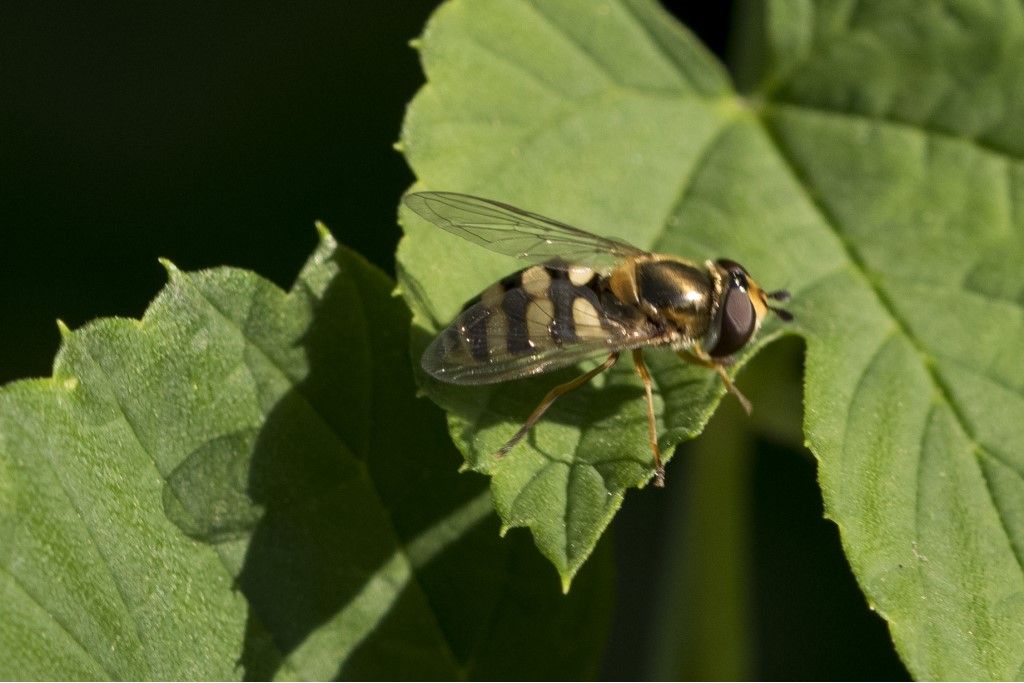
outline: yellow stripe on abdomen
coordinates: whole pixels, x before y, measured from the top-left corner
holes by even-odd
[[[527,333],[532,346],[536,348],[545,348],[554,345],[550,333],[550,326],[554,316],[554,305],[548,298],[532,300],[527,309]]]

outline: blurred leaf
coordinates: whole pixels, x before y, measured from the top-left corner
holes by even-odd
[[[751,596],[754,590],[752,516],[752,473],[755,456],[759,456],[746,413],[738,406],[726,406],[716,413],[700,437],[686,451],[684,486],[673,507],[667,536],[666,561],[656,589],[661,597],[655,607],[654,654],[648,680],[750,680],[759,678],[755,669],[754,627],[757,620]],[[765,365],[759,356],[752,365]]]
[[[818,460],[827,514],[839,524],[848,558],[869,601],[887,620],[911,673],[922,678],[1010,678],[1024,675],[1024,315],[1023,129],[1018,125],[1024,104],[1024,26],[1020,4],[967,0],[956,3],[767,1],[761,42],[763,79],[751,98],[735,94],[721,67],[651,0],[450,1],[435,14],[421,40],[427,83],[410,106],[401,144],[422,186],[494,197],[605,234],[617,234],[647,248],[701,259],[725,256],[741,261],[762,284],[793,289],[794,330],[807,339],[805,435]],[[497,508],[506,526],[526,526],[567,582],[582,563],[631,486],[642,485],[649,475],[641,392],[628,367],[622,367],[599,386],[562,398],[530,441],[499,462],[489,457],[558,378],[550,377],[469,391],[425,383],[426,391],[449,411],[450,427],[471,468],[490,474]],[[413,309],[421,342],[453,316],[461,303],[518,264],[470,246],[406,214],[399,260],[403,290]],[[722,393],[716,378],[652,353],[663,448],[699,431]],[[773,325],[761,344],[780,331]]]
[[[0,391],[0,641],[2,678],[227,679],[246,678],[585,677],[594,673],[609,617],[609,558],[595,566],[582,595],[563,598],[525,536],[500,542],[483,479],[455,473],[456,460],[438,410],[416,397],[407,357],[409,314],[384,275],[326,236],[288,295],[251,273],[225,268],[188,275],[170,267],[170,282],[140,321],[106,319],[66,335],[51,379],[15,383]]]

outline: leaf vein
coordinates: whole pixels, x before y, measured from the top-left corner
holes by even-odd
[[[916,560],[915,567],[919,579],[922,585],[928,584],[927,575],[923,569],[922,563],[927,556],[921,550],[921,533],[922,523],[925,507],[922,492],[922,479],[925,469],[923,465],[926,451],[926,442],[929,428],[939,404],[933,401],[929,406],[929,410],[923,422],[923,426],[918,440],[917,459],[915,470],[915,506],[913,539],[912,551]]]
[[[971,144],[980,151],[1012,163],[1024,163],[1024,153],[997,146],[978,137],[970,137],[964,134],[927,125],[883,116],[871,116],[858,112],[834,109],[786,100],[775,100],[765,105],[765,111],[780,110],[799,111],[824,117],[838,118],[912,131],[921,135],[946,141]]]
[[[290,377],[282,365],[246,334],[244,329],[224,311],[219,308],[199,287],[193,285],[189,279],[183,278],[212,310],[216,311],[226,323],[236,330],[246,344],[261,354],[275,370],[291,383],[295,393],[323,425],[335,441],[355,460],[361,464],[364,477],[370,490],[376,498],[390,531],[396,552],[406,563],[411,579],[425,599],[426,593],[420,580],[418,570],[409,554],[405,543],[395,528],[387,507],[379,491],[364,462],[355,456],[355,452],[337,432],[326,418],[300,389],[301,383]],[[433,610],[428,610],[437,630],[440,641],[445,645],[446,653],[453,670],[459,670],[459,665],[446,633],[441,627]],[[282,661],[291,663],[290,653],[282,653]],[[270,629],[266,629],[280,652],[280,647],[276,642]],[[346,272],[339,269],[339,275]],[[345,273],[351,279],[352,274]]]
[[[677,56],[649,27],[640,17],[637,13],[632,3],[628,0],[623,0],[619,4],[625,11],[637,26],[656,48],[668,64],[672,66],[681,79],[685,81],[686,74],[684,63]],[[662,11],[663,9],[660,4],[656,6],[656,11]]]
[[[104,562],[127,613],[131,616],[140,650],[144,651],[150,672],[154,669],[140,625],[129,605],[126,594],[114,570],[112,565],[92,531],[91,527],[85,519],[83,514],[60,479],[52,462],[47,458],[45,459],[61,486],[62,490],[85,527],[88,535],[92,539],[93,545]],[[110,394],[114,403],[137,444],[151,462],[157,474],[165,485],[169,482],[167,475],[160,470],[155,457],[145,445],[138,431],[118,397],[116,392],[111,387]],[[113,387],[106,372],[83,345],[83,354],[93,367],[107,378],[109,384]],[[227,577],[234,580],[234,576],[218,549],[214,553]],[[183,509],[188,509],[173,487],[166,486],[168,492],[176,499]],[[276,642],[273,646],[284,656]],[[258,620],[258,615],[252,615]]]
[[[564,91],[557,88],[554,84],[550,83],[533,70],[528,68],[521,62],[501,52],[483,41],[473,38],[469,38],[470,42],[479,49],[494,57],[497,61],[508,66],[527,77],[529,81],[535,84],[558,100],[570,103],[573,99],[566,95]]]
[[[1020,480],[1024,485],[1024,472],[1021,472],[1018,466],[1010,464],[1000,455],[983,447],[979,447],[978,452],[979,457],[986,458],[1006,468]],[[1005,525],[1002,514],[999,514],[998,517],[1019,564],[1024,565],[1024,545],[1011,534]],[[981,467],[982,476],[994,500],[998,502],[998,498],[992,492],[992,483],[985,467]],[[998,503],[996,504],[997,510],[999,509]]]
[[[534,473],[530,478],[520,489],[509,506],[509,513],[514,514],[519,502],[528,489],[548,470],[552,467],[559,464],[565,464],[560,461],[552,458],[547,458],[548,462],[538,469]]]
[[[991,374],[983,370],[971,365],[967,362],[950,354],[936,353],[935,357],[940,360],[958,366],[969,373],[1002,389],[1019,397],[1024,398],[1021,388],[1013,386],[1000,377]]]
[[[89,659],[95,663],[102,672],[106,674],[108,679],[113,680],[117,678],[114,673],[103,664],[85,645],[64,621],[49,610],[37,596],[22,582],[21,578],[5,565],[0,565],[1,569],[12,579],[12,583],[50,618],[81,650]]]
[[[785,145],[773,133],[772,129],[763,120],[758,119],[767,136],[773,143],[780,158],[788,168],[797,185],[807,200],[815,209],[838,242],[856,272],[895,325],[898,331],[910,344],[923,368],[939,395],[940,400],[950,408],[959,428],[968,439],[976,451],[981,448],[979,440],[966,416],[953,399],[951,390],[936,369],[927,351],[899,316],[895,307],[887,294],[869,275],[870,269],[854,245],[845,237],[838,221],[811,190],[809,182],[800,171],[794,160],[788,155]],[[991,488],[986,487],[991,502],[1002,522],[1002,518]],[[1024,576],[1024,562],[1014,553],[1019,572]]]
[[[847,407],[842,440],[844,447],[850,442],[848,438],[852,424],[853,407],[867,380],[871,370],[881,357],[884,351],[897,336],[898,331],[894,326],[881,340],[871,355],[861,371],[857,383],[852,391]]]
[[[615,85],[622,86],[611,74],[607,66],[597,58],[596,54],[584,44],[568,32],[563,26],[559,24],[548,14],[543,10],[535,0],[526,0],[525,4],[532,8],[535,15],[539,17],[557,34],[562,37],[563,42],[573,47],[578,54],[582,56],[595,67],[596,71],[602,76],[605,81]]]
[[[651,249],[655,251],[659,250],[658,244],[668,232],[668,226],[670,218],[683,212],[684,205],[688,200],[694,187],[694,183],[702,168],[707,162],[716,147],[722,140],[729,129],[735,124],[735,120],[725,120],[717,130],[709,136],[702,148],[694,156],[694,162],[690,165],[689,172],[680,180],[680,187],[676,194],[676,199],[672,204],[668,215],[662,222],[661,230]]]
[[[91,524],[87,521],[84,514],[59,474],[56,466],[49,457],[42,458],[47,464],[65,496],[81,522],[97,553],[102,560],[107,570],[116,591],[133,626],[138,645],[138,650],[142,651],[150,672],[154,670],[153,664],[142,634],[141,626],[129,603],[126,593],[117,574],[114,570],[113,565],[93,531]],[[82,349],[85,356],[93,365],[102,371],[83,344]],[[124,411],[115,397],[114,402],[123,415]],[[129,428],[134,434],[134,430],[129,424]]]

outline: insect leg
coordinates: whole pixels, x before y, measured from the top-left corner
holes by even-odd
[[[508,442],[503,445],[496,453],[496,457],[500,458],[506,455],[530,430],[557,398],[583,385],[597,375],[613,366],[619,357],[619,352],[613,352],[603,363],[577,378],[553,388],[531,414],[523,425]]]
[[[725,370],[724,366],[720,364],[714,364],[713,367],[722,379],[728,391],[734,395],[737,399],[748,416],[752,413],[752,404],[738,388],[733,383]]]
[[[678,351],[677,355],[685,361],[696,364],[715,370],[721,378],[729,393],[734,395],[748,415],[752,413],[752,404],[733,383],[725,370],[725,366],[721,362],[717,362],[707,355],[699,345],[695,345],[692,350],[686,350]]]
[[[633,351],[634,365],[644,385],[646,395],[648,411],[649,442],[653,455],[655,467],[655,474],[654,487],[664,487],[664,469],[657,441],[657,434],[652,391],[652,378],[644,361],[641,348]]]

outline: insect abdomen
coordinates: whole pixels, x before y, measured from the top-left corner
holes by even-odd
[[[485,362],[496,352],[522,355],[553,347],[574,343],[581,340],[606,336],[606,320],[602,313],[601,294],[603,277],[590,268],[565,266],[534,265],[504,278],[467,303],[462,310],[472,318],[465,323],[463,337],[470,355],[478,362]],[[470,310],[482,303],[480,317],[472,316]]]

